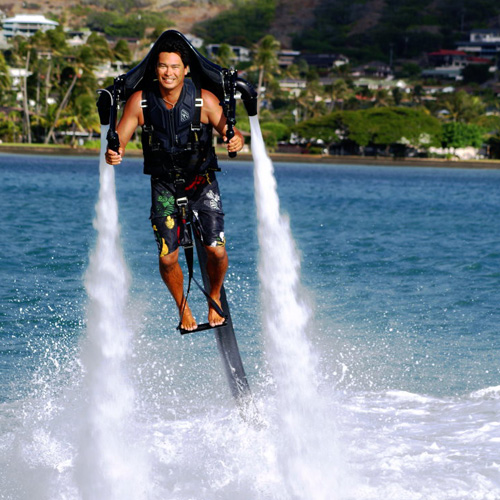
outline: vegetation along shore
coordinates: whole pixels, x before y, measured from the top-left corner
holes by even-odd
[[[329,164],[356,165],[424,167],[486,169],[500,169],[500,160],[483,159],[479,160],[465,160],[438,158],[400,158],[381,156],[337,155],[323,154],[305,154],[270,152],[271,159],[275,162]],[[99,149],[62,145],[44,145],[34,144],[28,147],[21,144],[0,144],[0,154],[46,155],[61,156],[95,156],[99,155]],[[252,161],[252,155],[248,152],[242,152],[229,161]],[[142,151],[136,150],[127,151],[127,157],[134,158],[142,158]],[[218,154],[223,163],[227,159],[227,152],[221,148]]]
[[[234,67],[259,90],[259,116],[266,144],[273,157],[346,163],[353,161],[381,163],[392,161],[418,165],[495,165],[487,160],[500,159],[500,24],[500,4],[492,0],[483,0],[480,7],[472,1],[424,0],[417,3],[406,0],[393,3],[370,0],[257,0],[215,1],[189,0],[181,2],[153,0],[82,0],[70,6],[61,0],[41,4],[0,0],[0,133],[0,152],[16,150],[11,144],[36,145],[40,152],[79,153],[96,150],[99,134],[99,119],[96,107],[96,90],[110,85],[115,77],[138,64],[162,31],[172,28],[184,32],[198,50],[224,67]],[[243,107],[238,107],[238,128],[250,132]],[[140,136],[133,141],[139,148]]]

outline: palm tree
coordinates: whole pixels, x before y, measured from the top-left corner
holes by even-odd
[[[4,93],[11,90],[11,84],[12,84],[7,64],[2,52],[0,52],[0,97],[4,95]]]
[[[258,110],[260,110],[261,104],[260,92],[263,85],[266,80],[271,80],[272,74],[278,72],[278,52],[280,49],[280,42],[275,39],[273,35],[267,35],[263,38],[262,38],[254,48],[253,68],[258,70],[258,91],[259,95],[258,100]]]
[[[49,131],[45,139],[44,143],[47,144],[49,143],[51,139],[56,143],[54,132],[56,126],[59,125],[59,120],[61,113],[68,103],[72,92],[75,85],[78,77],[81,76],[81,70],[75,71],[70,84],[57,110],[53,121]]]
[[[45,144],[48,144],[52,139],[55,143],[55,127],[63,123],[65,118],[60,116],[63,111],[68,105],[72,96],[73,91],[77,88],[76,95],[94,95],[96,86],[95,79],[93,75],[95,68],[99,62],[107,60],[113,57],[112,53],[105,38],[94,33],[88,37],[87,43],[78,51],[75,61],[71,68],[71,80],[63,96],[57,109],[49,131],[45,139]]]
[[[343,109],[344,102],[347,96],[352,93],[345,79],[339,78],[333,82],[330,89],[331,105],[331,109],[333,110],[337,102],[341,102],[341,109]]]
[[[306,89],[302,91],[296,100],[297,105],[300,113],[300,117],[297,116],[297,121],[305,120],[319,116],[326,113],[326,104],[323,95],[323,89],[318,81],[310,81],[308,84]]]
[[[126,41],[122,39],[118,40],[118,41],[113,49],[113,57],[123,62],[130,62],[132,59],[132,54],[128,45]]]
[[[27,83],[29,67],[31,51],[29,49],[26,58],[26,63],[24,75],[22,91],[23,97],[23,105],[25,125],[25,132],[27,141],[30,145],[32,141],[31,138],[31,129],[30,116],[28,102],[28,92]]]
[[[236,60],[236,56],[230,45],[225,43],[220,44],[220,45],[215,58],[214,57],[214,62],[215,62],[224,68],[228,68],[232,66]]]
[[[459,122],[470,122],[477,118],[484,112],[485,106],[480,97],[469,95],[464,89],[451,94],[443,100],[442,104],[445,109],[449,111],[452,121]]]

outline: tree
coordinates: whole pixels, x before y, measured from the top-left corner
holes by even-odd
[[[88,66],[95,66],[97,63],[113,59],[113,54],[106,39],[106,38],[94,32],[88,37],[87,42],[79,51],[79,59]]]
[[[387,147],[392,144],[400,144],[427,147],[431,145],[439,145],[441,137],[441,125],[438,119],[433,117],[425,110],[421,108],[389,107],[376,107],[351,111],[339,111],[305,121],[297,126],[297,131],[301,137],[309,139],[314,138],[323,140],[328,143],[341,139],[351,141],[362,147],[370,145],[376,145]]]
[[[443,124],[443,138],[442,142],[444,147],[462,148],[471,146],[477,148],[481,147],[484,141],[484,137],[485,133],[483,128],[477,125],[458,122],[452,122]]]
[[[22,120],[20,114],[16,111],[11,111],[9,115],[4,118],[0,114],[0,137],[7,142],[11,142],[13,143],[20,142],[22,133],[22,126],[20,123]]]
[[[54,120],[44,142],[47,144],[49,143],[51,139],[56,142],[54,134],[55,127],[59,124],[59,119],[61,114],[63,110],[67,105],[72,92],[75,85],[78,77],[81,76],[81,73],[75,71],[70,84],[57,110],[55,115]]]
[[[220,44],[220,45],[216,55],[213,61],[225,68],[231,67],[234,63],[236,59],[236,56],[230,45],[225,43]]]
[[[123,62],[130,62],[132,59],[132,54],[128,45],[126,41],[120,38],[116,44],[113,50],[113,57]]]
[[[489,79],[493,78],[493,74],[490,71],[490,64],[468,64],[462,71],[463,80],[464,84],[468,84],[473,83],[482,84],[489,80]]]
[[[206,43],[228,43],[234,45],[250,46],[258,41],[268,33],[275,15],[277,0],[235,0],[229,3],[230,8],[225,10],[215,17],[201,22],[194,26],[193,33],[198,36],[204,39]]]
[[[375,91],[375,103],[376,105],[381,107],[388,106],[390,98],[389,99],[389,94],[388,90],[382,88]]]
[[[330,86],[325,89],[330,94],[331,102],[331,110],[335,109],[337,103],[340,102],[341,108],[343,110],[345,100],[353,93],[345,79],[339,78],[334,81],[331,86]]]
[[[463,90],[450,94],[442,100],[441,105],[450,113],[451,121],[460,122],[472,122],[484,113],[485,106],[480,97],[471,95]]]
[[[305,120],[323,115],[327,112],[324,89],[319,83],[319,80],[308,84],[305,90],[302,91],[296,100],[298,109],[301,113],[301,119]]]
[[[0,52],[0,103],[4,101],[4,97],[11,89],[12,83],[9,72],[9,68],[4,57],[2,52]]]
[[[267,35],[263,38],[262,38],[254,48],[254,52],[253,67],[258,69],[258,91],[259,95],[258,100],[258,109],[259,111],[262,103],[260,95],[261,88],[265,82],[271,78],[272,74],[278,70],[278,58],[277,54],[280,49],[280,42],[275,39],[273,35]]]

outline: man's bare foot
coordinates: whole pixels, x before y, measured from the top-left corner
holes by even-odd
[[[188,304],[186,304],[182,318],[181,324],[181,328],[188,331],[192,331],[196,329],[197,325],[196,320],[195,320]],[[180,312],[182,315],[182,310]]]
[[[221,325],[225,322],[225,318],[219,315],[212,305],[210,304],[209,303],[208,323],[213,327]],[[222,310],[220,300],[218,300],[213,298],[213,299],[219,306]]]

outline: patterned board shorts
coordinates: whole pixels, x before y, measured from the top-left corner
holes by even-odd
[[[192,213],[193,225],[199,229],[204,246],[225,246],[224,227],[224,219],[218,183],[214,176],[199,175],[186,189],[186,195],[188,199],[188,210]],[[152,204],[150,217],[157,243],[160,257],[165,256],[179,248],[178,208],[175,202],[175,187],[173,183],[160,178],[151,177]]]

